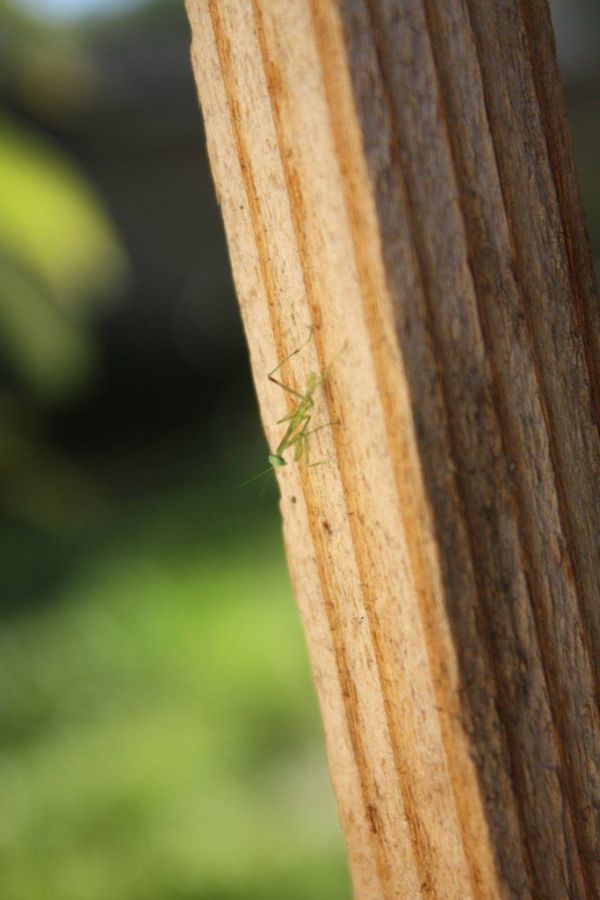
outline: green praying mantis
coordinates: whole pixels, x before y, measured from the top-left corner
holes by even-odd
[[[315,403],[314,395],[317,390],[328,378],[331,366],[327,368],[323,374],[310,373],[303,393],[279,380],[275,376],[282,366],[303,349],[313,337],[312,326],[308,338],[303,343],[284,358],[268,375],[268,379],[294,398],[295,406],[291,412],[277,421],[277,425],[287,424],[286,430],[276,449],[268,455],[269,467],[250,480],[251,481],[286,466],[288,462],[284,455],[288,449],[294,448],[294,462],[303,462],[308,468],[320,465],[325,461],[310,462],[310,447],[309,438],[322,429],[338,424],[340,422],[328,422],[314,428],[309,429]]]

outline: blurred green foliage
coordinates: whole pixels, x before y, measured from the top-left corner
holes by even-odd
[[[0,631],[0,775],[3,814],[0,824],[0,896],[5,900],[267,900],[335,900],[350,896],[301,630],[288,583],[275,516],[230,487],[191,490],[188,482],[177,487],[125,496],[92,524],[41,544],[39,534],[30,533],[27,577],[16,547],[27,548],[22,538],[5,561],[5,578],[15,592],[36,597],[26,613],[6,617]]]
[[[39,134],[27,133],[22,124],[18,126],[4,114],[0,120],[0,176],[3,186],[0,202],[0,242],[5,252],[33,271],[45,285],[59,306],[73,307],[97,295],[111,295],[122,274],[124,263],[122,252],[108,220],[103,214],[99,200],[73,162],[67,160],[64,153]]]
[[[0,182],[4,186],[0,195],[0,344],[4,360],[11,365],[16,377],[25,382],[38,394],[51,399],[82,387],[89,377],[94,358],[90,329],[90,312],[98,301],[116,298],[125,279],[126,267],[125,258],[99,200],[77,168],[55,145],[13,122],[5,112],[0,117]]]

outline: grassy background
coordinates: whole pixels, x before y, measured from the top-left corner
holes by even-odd
[[[12,536],[13,590],[33,592],[35,603],[27,613],[10,616],[0,631],[0,777],[3,815],[0,824],[0,892],[3,900],[249,900],[253,898],[342,898],[350,895],[301,630],[287,578],[273,500],[244,496],[228,481],[208,489],[179,467],[179,478],[150,490],[131,490],[86,523],[54,535],[44,551],[27,548],[27,535]]]

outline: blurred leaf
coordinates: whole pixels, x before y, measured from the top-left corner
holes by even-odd
[[[19,380],[47,399],[54,400],[77,391],[85,386],[95,368],[94,349],[91,339],[78,324],[59,310],[50,300],[43,284],[28,272],[20,269],[0,253],[0,351]]]
[[[126,271],[123,251],[97,196],[72,162],[48,140],[15,125],[5,113],[0,118],[0,243],[6,255],[10,255],[40,280],[59,306],[82,314],[91,301],[106,300],[122,286]]]

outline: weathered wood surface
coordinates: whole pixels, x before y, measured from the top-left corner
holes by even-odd
[[[289,410],[285,396],[265,375],[314,329],[314,340],[284,368],[285,378],[303,388],[308,372],[332,367],[315,420],[341,423],[313,438],[326,464],[312,469],[291,464],[278,476],[288,559],[304,622],[325,727],[329,759],[357,898],[592,898],[600,896],[600,756],[598,688],[600,661],[600,574],[599,313],[545,0],[188,0],[196,72],[215,184],[221,205],[264,425],[272,448],[282,435],[275,423]]]

